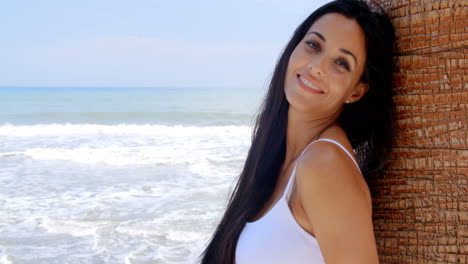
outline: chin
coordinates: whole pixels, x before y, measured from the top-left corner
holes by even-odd
[[[285,92],[286,98],[289,104],[289,107],[292,107],[302,112],[303,111],[310,111],[313,104],[312,102],[308,101],[306,97],[298,91],[297,90],[289,91],[291,90],[286,90]]]

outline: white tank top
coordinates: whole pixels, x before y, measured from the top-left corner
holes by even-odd
[[[300,226],[294,217],[288,205],[288,201],[293,183],[298,162],[309,146],[318,141],[327,141],[336,144],[348,154],[359,169],[359,166],[350,153],[339,143],[330,139],[319,139],[310,143],[303,151],[298,158],[291,175],[285,190],[282,196],[274,206],[261,218],[254,222],[248,222],[242,231],[239,238],[236,249],[236,264],[283,264],[287,263],[302,264],[320,264],[325,263],[317,240]]]

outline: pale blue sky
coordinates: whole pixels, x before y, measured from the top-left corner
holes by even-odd
[[[247,0],[225,1],[203,0],[194,1],[178,0],[73,0],[0,0],[0,86],[71,86],[148,87],[163,86],[260,88],[266,86],[279,54],[297,26],[314,10],[329,0]]]

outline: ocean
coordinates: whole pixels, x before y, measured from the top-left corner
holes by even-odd
[[[0,92],[0,264],[21,263],[120,263],[124,264],[161,263],[169,264],[184,263],[196,263],[221,217],[246,157],[250,143],[255,114],[265,91],[258,89],[196,88],[115,88],[1,87]]]

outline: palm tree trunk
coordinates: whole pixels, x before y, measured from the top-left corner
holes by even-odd
[[[397,33],[397,69],[395,73],[394,84],[397,115],[397,135],[389,164],[383,174],[369,183],[373,194],[374,204],[374,222],[378,248],[381,263],[409,264],[424,263],[468,263],[468,151],[467,147],[468,91],[468,0],[374,0],[389,12]]]

